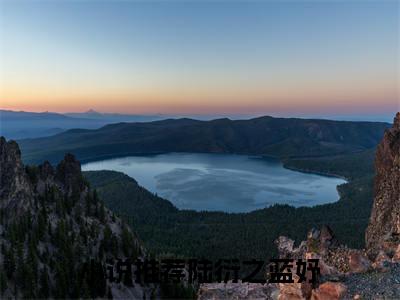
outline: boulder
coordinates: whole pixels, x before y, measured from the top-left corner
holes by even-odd
[[[319,288],[312,291],[311,300],[334,300],[343,299],[345,296],[347,292],[347,287],[343,283],[335,282],[326,282],[322,284],[318,287]]]
[[[309,284],[305,283],[299,283],[297,282],[299,277],[297,275],[293,274],[294,283],[280,283],[279,286],[280,291],[279,292],[278,300],[304,300],[309,299],[311,291],[311,288]]]
[[[296,249],[294,246],[294,241],[291,239],[287,237],[283,236],[279,236],[275,241],[275,243],[278,249],[279,257],[283,258],[288,257],[295,259],[302,258],[307,248],[306,243],[304,240]]]
[[[389,266],[391,262],[390,258],[387,255],[383,250],[381,250],[376,257],[374,262],[372,265],[372,267],[378,271],[383,272],[387,271],[389,270]]]
[[[294,240],[291,239],[285,236],[279,236],[275,241],[275,243],[278,249],[279,254],[283,256],[284,257],[288,254],[292,253],[293,252],[294,244]]]
[[[321,227],[320,234],[320,244],[322,249],[325,250],[326,250],[332,247],[337,247],[339,243],[338,242],[332,230],[329,226],[325,225]]]
[[[335,267],[328,264],[321,255],[318,254],[313,252],[307,252],[305,255],[305,259],[319,259],[319,261],[320,275],[325,276],[337,276],[340,272]]]
[[[349,271],[353,273],[363,273],[368,271],[371,266],[371,263],[369,259],[363,254],[357,251],[358,252],[354,252],[349,255]]]

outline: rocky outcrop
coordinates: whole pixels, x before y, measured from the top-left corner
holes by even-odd
[[[386,251],[395,251],[396,248],[400,241],[400,113],[397,113],[394,122],[393,127],[386,131],[382,140],[377,149],[375,164],[376,171],[375,184],[375,196],[370,221],[366,233],[366,247],[373,256],[381,249],[386,248]]]
[[[82,175],[80,162],[76,160],[72,154],[67,153],[62,161],[58,165],[56,169],[55,178],[60,184],[63,188],[65,193],[69,196],[74,194],[78,194],[84,190],[85,186]]]
[[[32,186],[26,174],[21,158],[21,154],[18,145],[15,141],[11,141],[7,142],[4,137],[0,137],[0,208],[2,212],[2,218],[4,223],[11,218],[11,213],[14,217],[18,217],[28,211],[32,208],[32,192],[33,194]]]
[[[332,300],[341,299],[345,296],[347,291],[347,287],[342,283],[336,282],[327,282],[322,284],[321,284],[318,288],[312,291],[312,293],[311,300]]]
[[[375,258],[375,260],[372,264],[372,267],[376,270],[380,272],[384,272],[389,271],[391,260],[386,253],[382,250],[380,250]]]
[[[370,269],[371,265],[371,261],[362,253],[358,252],[354,252],[349,255],[349,271],[353,273],[362,273],[366,272]]]
[[[150,285],[144,287],[137,285],[127,279],[122,283],[108,281],[99,271],[91,272],[85,266],[93,259],[104,267],[107,259],[116,263],[118,259],[143,259],[145,250],[128,225],[106,208],[95,192],[85,182],[82,175],[80,163],[71,154],[67,154],[63,160],[54,168],[50,163],[46,162],[38,166],[24,166],[21,160],[21,153],[17,143],[0,137],[0,242],[1,246],[0,257],[0,298],[93,298],[111,296],[122,298],[148,298],[152,295],[157,297],[157,287]]]

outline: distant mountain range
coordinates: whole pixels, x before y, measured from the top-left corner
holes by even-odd
[[[253,114],[229,114],[208,114],[175,115],[153,114],[152,115],[138,114],[102,113],[92,109],[85,112],[55,113],[53,112],[32,112],[4,110],[0,109],[0,135],[4,136],[9,139],[19,139],[43,137],[57,134],[70,129],[96,129],[108,124],[124,122],[148,122],[172,118],[180,118],[185,117],[194,119],[207,121],[219,118],[227,117],[237,120],[242,120],[257,117]],[[373,116],[369,115],[355,116],[337,116],[333,117],[325,116],[311,117],[308,115],[299,115],[300,118],[313,118],[355,121],[381,121],[392,120],[386,116],[380,115]]]
[[[160,114],[152,115],[127,114],[109,113],[101,113],[91,109],[82,113],[65,113],[64,115],[69,117],[76,118],[80,118],[100,120],[106,120],[110,123],[123,122],[146,122],[164,119],[166,117]]]
[[[180,119],[172,119],[143,123],[122,123],[107,125],[97,130],[74,129],[54,136],[20,141],[25,162],[35,162],[44,160],[57,161],[67,152],[73,153],[82,161],[94,160],[108,157],[169,152],[193,152],[249,154],[274,156],[282,158],[289,157],[305,157],[331,155],[356,152],[375,147],[382,137],[385,129],[389,127],[389,123],[373,122],[359,122],[288,118],[275,118],[267,116],[246,120],[217,119],[210,121],[202,121],[184,118]]]
[[[41,137],[53,135],[72,128],[91,129],[99,128],[107,124],[121,122],[138,122],[160,120],[163,116],[157,115],[152,116],[142,115],[105,114],[92,110],[82,113],[70,113],[64,114],[48,112],[43,112],[39,113],[19,111],[0,110],[0,135],[7,137],[9,139],[17,139]]]

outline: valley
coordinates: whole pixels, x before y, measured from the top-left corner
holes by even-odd
[[[309,207],[295,207],[285,204],[275,204],[269,207],[239,213],[211,212],[179,209],[170,202],[138,185],[137,181],[122,173],[110,171],[95,171],[85,172],[85,177],[109,207],[133,226],[150,251],[158,255],[175,255],[216,258],[228,256],[242,258],[265,257],[266,253],[271,256],[275,255],[276,249],[273,242],[280,235],[286,235],[294,239],[301,239],[310,227],[326,224],[332,227],[341,241],[352,247],[362,247],[364,243],[364,232],[367,225],[371,207],[374,170],[373,166],[374,150],[389,124],[376,122],[356,122],[285,118],[260,117],[255,119],[234,121],[227,119],[204,121],[188,119],[174,119],[145,123],[129,123],[111,124],[96,130],[72,130],[50,137],[19,141],[24,162],[31,163],[46,159],[53,162],[66,152],[72,152],[84,163],[132,155],[157,155],[161,153],[205,153],[260,155],[278,158],[285,168],[311,173],[330,175],[345,178],[348,182],[338,186],[340,198],[337,202]]]
[[[167,255],[171,254],[188,257],[206,257],[210,259],[218,259],[222,257],[235,257],[243,259],[272,257],[277,254],[274,240],[280,235],[285,235],[297,240],[301,239],[311,227],[327,224],[334,230],[339,240],[349,246],[359,248],[364,245],[364,232],[369,219],[372,202],[373,160],[364,160],[364,155],[352,155],[341,157],[344,161],[348,160],[349,164],[335,165],[335,159],[330,160],[326,158],[326,165],[330,163],[336,166],[335,174],[349,178],[349,182],[339,186],[340,200],[334,203],[319,205],[312,207],[301,207],[297,208],[287,205],[276,205],[246,213],[200,212],[192,210],[179,210],[170,202],[148,191],[142,187],[133,179],[123,173],[112,171],[94,171],[84,172],[84,176],[97,191],[108,207],[117,213],[135,228],[147,247],[154,253]],[[303,160],[303,168],[308,163],[307,170],[312,169],[315,165],[313,160]],[[319,167],[318,171],[332,172],[324,165]],[[352,166],[364,165],[364,169],[358,169]]]
[[[98,129],[91,130],[85,129],[73,129],[53,136],[34,139],[26,139],[18,141],[22,151],[24,163],[39,163],[44,160],[54,163],[63,158],[64,153],[71,152],[83,163],[98,160],[132,155],[169,153],[174,152],[239,154],[272,156],[280,159],[291,158],[318,157],[354,153],[374,148],[382,137],[385,129],[390,127],[389,123],[377,122],[360,122],[289,118],[276,118],[267,116],[245,120],[218,119],[209,121],[203,121],[185,118],[181,119],[168,119],[160,121],[137,123],[124,123],[110,124]]]
[[[160,155],[134,156],[92,162],[82,165],[83,171],[106,170],[112,170],[122,172],[137,180],[140,185],[162,197],[169,200],[180,209],[189,209],[200,211],[247,212],[277,204],[286,204],[297,207],[302,206],[313,206],[337,201],[339,197],[337,190],[337,186],[347,182],[342,179],[294,171],[284,168],[279,160],[265,157],[225,154],[174,153]]]

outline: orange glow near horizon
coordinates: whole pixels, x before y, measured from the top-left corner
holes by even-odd
[[[294,114],[298,112],[313,113],[389,112],[400,108],[399,3],[360,3],[353,1],[321,3],[317,2],[263,1],[226,3],[222,1],[191,4],[179,1],[166,3],[133,1],[64,1],[60,4],[43,1],[8,1],[2,7],[0,35],[0,108],[12,110],[68,112],[92,109],[105,112],[144,114],[267,114],[271,112]]]
[[[358,108],[363,111],[389,111],[399,106],[399,89],[394,82],[387,81],[381,84],[373,83],[353,82],[347,86],[343,84],[337,87],[319,82],[316,86],[295,84],[286,87],[282,84],[276,84],[262,88],[256,87],[220,87],[212,88],[202,87],[172,88],[162,87],[151,90],[135,90],[137,91],[109,89],[102,87],[95,89],[69,90],[64,87],[52,88],[32,86],[28,88],[10,87],[0,88],[0,108],[9,110],[69,112],[76,111],[85,111],[92,108],[101,112],[135,113],[148,114],[162,113],[169,114],[178,114],[247,113],[262,113],[270,111],[279,112],[314,111],[327,111],[344,112]]]

